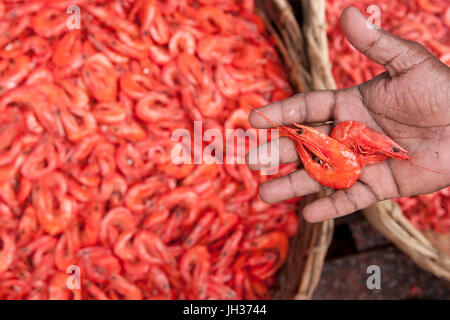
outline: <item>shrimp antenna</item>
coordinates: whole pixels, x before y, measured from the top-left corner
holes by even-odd
[[[411,161],[407,161],[407,163],[414,167],[415,167],[434,173],[439,174],[443,174],[444,172],[437,170],[432,169],[421,166],[414,163],[410,160]]]
[[[260,111],[259,111],[256,109],[250,106],[249,107],[250,109],[254,111],[258,114],[260,115],[274,127],[278,128],[279,127],[281,126],[276,125],[273,121]]]
[[[435,170],[418,165],[413,163],[411,159],[409,161],[405,161],[406,164],[408,164],[413,167],[418,168],[431,172],[438,174],[442,174],[443,172],[436,170]],[[413,175],[421,180],[421,182],[425,185],[426,185],[425,181],[417,172],[413,172]]]

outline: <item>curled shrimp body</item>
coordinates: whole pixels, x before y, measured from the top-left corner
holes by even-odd
[[[19,55],[15,57],[8,59],[0,59],[0,93],[3,93],[8,90],[16,87],[28,74],[32,68],[32,61],[28,56],[24,55]]]
[[[234,44],[234,40],[229,37],[217,35],[207,35],[198,42],[197,49],[197,53],[200,58],[204,61],[228,63],[232,62],[232,49]]]
[[[135,112],[137,117],[141,120],[147,122],[161,121],[164,120],[169,119],[175,115],[173,114],[177,111],[167,106],[169,102],[169,97],[164,94],[156,92],[151,92],[144,97],[140,99],[136,105],[136,109]]]
[[[170,191],[159,199],[158,208],[153,212],[151,214],[146,221],[146,226],[153,226],[167,219],[172,211],[175,214],[182,217],[182,226],[189,226],[197,219],[199,211],[199,196],[189,188],[180,187]]]
[[[215,219],[215,220],[211,225],[211,230],[210,234],[208,238],[209,241],[214,241],[219,239],[223,237],[231,231],[239,222],[239,218],[237,214],[233,212],[226,212]]]
[[[161,65],[165,64],[171,61],[171,57],[167,49],[163,47],[155,45],[152,45],[149,49],[149,55],[150,57],[156,64]]]
[[[51,70],[49,68],[40,66],[34,69],[29,73],[26,79],[25,84],[25,85],[30,86],[46,81],[48,81],[52,82],[54,78],[53,79],[53,74]]]
[[[217,214],[213,211],[209,211],[204,214],[198,221],[184,242],[185,247],[190,247],[199,242],[199,240],[207,234],[210,227],[216,215]]]
[[[296,149],[307,172],[311,177],[323,185],[329,187],[336,189],[343,189],[351,187],[359,177],[361,172],[361,166],[355,153],[348,147],[344,144],[328,136],[313,128],[302,125],[294,124],[296,129],[285,127],[281,130],[282,135],[290,137],[295,141]]]
[[[33,180],[41,177],[55,169],[58,165],[55,147],[50,142],[46,142],[36,147],[31,154],[29,154],[22,166],[21,172],[27,179]]]
[[[102,244],[113,246],[115,254],[123,259],[128,260],[134,258],[134,253],[129,245],[127,248],[127,243],[135,231],[136,227],[133,214],[127,209],[123,207],[118,207],[109,211],[101,221],[100,228],[99,238]]]
[[[238,246],[244,235],[243,228],[242,226],[237,228],[237,229],[226,241],[220,253],[221,258],[214,266],[215,269],[222,270],[226,270],[232,263],[235,256],[240,250],[239,246]]]
[[[213,84],[203,86],[204,89],[200,92],[197,104],[202,114],[206,117],[213,119],[219,117],[222,113],[225,106],[225,99],[215,87]]]
[[[54,51],[52,59],[52,63],[56,66],[60,68],[70,66],[77,68],[81,66],[83,62],[82,55],[82,47],[81,36],[79,31],[73,30],[62,37],[55,45]]]
[[[66,271],[68,266],[75,264],[76,260],[76,253],[80,248],[80,239],[78,227],[76,224],[73,224],[59,239],[55,249],[54,257],[57,268],[62,271]]]
[[[6,59],[10,59],[15,57],[21,54],[25,54],[29,52],[31,55],[33,61],[39,64],[44,63],[51,57],[52,51],[48,41],[45,38],[37,36],[33,36],[22,40],[18,40],[13,43],[8,45],[6,49],[0,51],[0,57]]]
[[[154,197],[168,191],[168,187],[167,182],[162,176],[153,176],[140,183],[138,183],[131,187],[128,191],[125,200],[127,207],[131,210],[139,213],[144,212],[152,207],[156,203]]]
[[[334,128],[330,136],[343,143],[349,147],[357,154],[359,161],[362,166],[383,161],[390,157],[395,159],[406,160],[410,158],[407,151],[389,137],[366,126],[366,125],[356,121],[345,121],[337,124]]]
[[[112,33],[95,25],[89,25],[87,29],[91,32],[88,37],[89,40],[95,48],[103,53],[111,62],[121,64],[125,64],[130,61],[128,57],[117,52],[119,50],[118,46],[119,42],[114,37]]]
[[[207,248],[205,246],[197,245],[186,251],[180,259],[179,266],[180,264],[180,271],[182,278],[185,282],[191,286],[192,293],[200,299],[205,298],[206,291],[208,286],[208,282],[210,266],[210,255]]]
[[[136,121],[132,120],[128,120],[117,124],[115,123],[109,126],[108,130],[110,130],[113,135],[120,139],[124,139],[129,141],[136,142],[144,140],[147,136],[147,132],[142,128],[141,124]]]
[[[247,262],[250,267],[251,265],[251,273],[261,279],[265,279],[273,275],[284,262],[287,256],[289,241],[287,236],[285,233],[278,231],[272,231],[256,238],[248,244],[243,245],[250,251],[254,251],[254,255]]]
[[[134,72],[131,72],[124,75],[120,78],[120,85],[123,92],[130,97],[134,99],[140,99],[146,96],[152,89],[154,85],[154,81],[148,77],[142,74]]]
[[[218,89],[222,94],[224,96],[229,98],[233,98],[237,96],[240,92],[241,88],[239,87],[237,82],[232,77],[222,64],[217,67],[216,72],[215,78],[216,80],[216,85]]]
[[[129,19],[131,20],[138,19],[140,23],[140,31],[142,35],[148,36],[148,31],[154,20],[157,11],[156,0],[137,0],[129,13]]]
[[[157,14],[154,19],[154,21],[151,27],[150,28],[150,34],[153,40],[160,45],[164,45],[168,43],[170,37],[170,33],[169,28],[167,22],[163,17],[161,14]]]
[[[44,264],[45,260],[51,258],[53,261],[53,251],[58,240],[54,237],[46,235],[43,235],[34,240],[23,247],[21,249],[22,254],[26,255],[31,257],[31,263],[36,266],[40,264]],[[47,274],[53,270],[48,270],[48,266],[45,270],[35,270],[34,278],[44,278],[46,274]],[[53,263],[50,264],[53,266]]]
[[[73,218],[75,211],[75,206],[72,199],[65,195],[54,195],[47,188],[39,187],[34,190],[32,196],[33,203],[36,209],[36,213],[40,224],[50,235],[55,235],[63,232],[67,227]]]
[[[28,243],[33,237],[35,232],[38,228],[38,223],[35,210],[33,206],[30,205],[26,207],[20,219],[18,228],[20,236],[18,243],[19,247],[25,243]]]
[[[15,123],[17,124],[1,126],[0,127],[2,131],[0,134],[0,138],[2,141],[0,144],[0,166],[2,166],[11,163],[17,156],[20,153],[22,146],[21,140],[18,136],[21,130],[20,128],[20,123]]]
[[[79,211],[80,216],[78,217],[81,221],[78,223],[82,224],[80,228],[80,245],[83,247],[91,246],[97,243],[100,229],[100,225],[105,209],[105,205],[101,202],[90,202],[81,207]]]
[[[29,180],[23,177],[19,178],[21,179],[14,178],[7,182],[8,184],[6,188],[10,189],[4,193],[9,194],[7,193],[11,192],[13,203],[10,207],[14,207],[14,204],[20,205],[24,203],[27,199],[32,189],[32,182]]]
[[[144,155],[141,155],[133,144],[125,144],[117,149],[116,153],[117,157],[117,167],[121,170],[125,177],[132,181],[145,177],[153,170],[154,164],[153,162],[145,161]]]
[[[67,286],[67,281],[68,277],[67,273],[63,272],[58,272],[51,277],[49,286],[48,291],[48,299],[51,300],[71,300],[69,299],[80,300],[81,298],[81,290],[79,289],[69,290]]]
[[[34,30],[37,34],[46,37],[53,37],[58,35],[65,31],[66,27],[66,17],[64,11],[52,8],[48,8],[38,12],[34,17],[31,23]]]
[[[92,94],[97,100],[107,102],[116,100],[117,88],[117,75],[113,65],[110,61],[104,54],[99,53],[91,56],[85,61],[82,71],[83,79]]]
[[[12,20],[10,23],[7,19],[3,19],[0,22],[0,46],[4,47],[3,46],[8,43],[12,41],[22,34],[26,28],[30,25],[30,16],[24,16],[20,17],[16,16],[13,12],[5,13],[6,17],[10,13]],[[14,24],[14,28],[11,28],[11,22],[13,26]]]
[[[80,265],[81,271],[87,278],[96,283],[103,284],[107,283],[110,275],[115,274],[119,274],[121,271],[121,265],[118,259],[114,256],[110,250],[102,246],[96,246],[92,247],[88,247],[80,249],[77,254],[78,261]]]
[[[122,204],[128,187],[126,181],[122,175],[114,173],[103,179],[101,184],[99,196],[100,200],[104,200],[108,199],[111,206],[116,206]]]
[[[160,299],[160,300],[173,298],[173,295],[171,291],[171,286],[169,278],[166,272],[160,267],[153,265],[149,270],[147,280],[150,285],[149,285],[151,292],[151,299]]]
[[[4,230],[1,230],[0,235],[0,239],[2,240],[3,246],[2,250],[0,252],[0,274],[8,269],[12,262],[13,262],[15,251],[15,242],[13,236],[9,234]]]
[[[290,138],[294,141],[297,152],[307,173],[315,180],[325,186],[337,189],[343,189],[351,187],[359,177],[361,173],[361,166],[355,153],[343,143],[311,127],[306,126],[293,123],[294,128],[284,126],[278,127],[280,131],[280,136],[285,136]],[[256,112],[262,116],[273,125],[276,126],[268,117],[255,109]]]
[[[104,102],[95,105],[92,113],[97,121],[97,122],[101,123],[110,124],[119,123],[126,119],[127,115],[126,110],[122,105],[116,102]]]
[[[180,30],[175,33],[174,33],[170,39],[168,47],[169,49],[169,53],[173,56],[175,56],[179,54],[179,52],[185,51],[189,54],[194,54],[196,45],[196,41],[194,36],[189,32],[185,30]]]
[[[133,242],[133,246],[135,251],[141,260],[150,263],[155,264],[162,265],[166,264],[170,266],[175,266],[175,260],[173,256],[158,236],[151,232],[146,230],[143,230],[136,235]]]
[[[87,11],[103,23],[108,26],[118,31],[122,31],[127,33],[131,35],[136,35],[138,32],[136,25],[125,19],[124,19],[111,10],[106,8],[92,5],[89,5],[85,7]]]
[[[120,243],[119,239],[128,235],[129,234],[133,234],[136,228],[136,224],[134,220],[134,216],[129,209],[122,207],[118,207],[109,211],[105,216],[102,221],[100,225],[100,231],[99,236],[100,242],[105,245],[109,245],[114,246],[114,251],[116,251],[116,248]]]
[[[82,109],[88,112],[89,108],[89,98],[85,91],[83,90],[77,85],[67,80],[63,80],[56,82],[62,91],[60,98],[63,99],[63,103],[67,106],[68,110],[75,113],[78,109]]]
[[[109,276],[110,284],[107,288],[114,292],[110,292],[112,293],[116,292],[120,295],[116,298],[121,298],[127,300],[142,300],[142,293],[140,289],[135,285],[131,282],[125,278],[117,274]]]
[[[78,110],[71,113],[65,110],[61,112],[61,119],[68,138],[71,141],[75,142],[79,141],[85,137],[96,132],[97,126],[96,120],[94,116],[89,112],[82,109],[78,109]]]
[[[180,73],[185,80],[190,83],[194,85],[200,85],[204,83],[204,72],[201,63],[196,56],[187,52],[183,52],[178,55],[177,60],[177,65]]]
[[[233,26],[232,25],[231,20],[228,15],[226,15],[223,11],[218,8],[213,6],[203,7],[198,10],[197,15],[197,19],[199,19],[200,24],[203,29],[208,31],[214,33],[218,32],[222,34],[226,34],[230,32]]]

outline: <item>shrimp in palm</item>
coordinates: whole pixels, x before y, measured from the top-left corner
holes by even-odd
[[[337,124],[331,133],[330,136],[351,148],[357,155],[359,161],[362,166],[383,161],[390,157],[395,159],[406,160],[410,158],[407,151],[389,137],[368,127],[364,124],[356,121],[345,121]]]
[[[280,131],[280,136],[286,136],[290,138],[294,141],[297,152],[307,173],[315,180],[325,186],[337,189],[343,189],[351,187],[359,177],[361,172],[361,166],[355,153],[348,147],[344,144],[311,127],[294,123],[292,128],[285,126],[278,127]],[[275,126],[273,122],[262,113],[255,111],[262,116],[273,125]]]

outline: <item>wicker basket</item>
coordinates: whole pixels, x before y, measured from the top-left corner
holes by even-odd
[[[440,235],[433,232],[421,232],[413,226],[403,214],[399,205],[395,201],[387,200],[376,204],[363,210],[364,215],[369,222],[388,239],[394,243],[397,247],[411,257],[414,262],[422,268],[430,272],[439,277],[450,281],[450,234]]]
[[[267,27],[276,40],[278,48],[289,74],[291,82],[296,90],[302,92],[310,90],[327,89],[334,89],[335,86],[330,67],[325,29],[325,0],[303,0],[291,1],[300,13],[301,27],[299,26],[291,6],[287,0],[256,0],[258,12],[265,22]],[[287,260],[279,275],[278,280],[272,291],[274,299],[310,299],[319,281],[325,256],[333,233],[333,220],[314,224],[307,223],[301,216],[301,211],[304,206],[322,194],[317,194],[304,198],[299,209],[300,225],[298,234],[291,240],[290,249]]]

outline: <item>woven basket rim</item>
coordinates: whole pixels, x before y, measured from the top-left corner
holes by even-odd
[[[279,50],[287,69],[292,85],[299,91],[303,92],[311,90],[330,89],[335,89],[334,79],[331,73],[325,29],[325,0],[300,0],[296,1],[304,13],[301,18],[302,24],[300,28],[291,6],[287,0],[256,0],[257,8],[267,27],[279,45]],[[299,276],[298,286],[294,288],[295,292],[290,292],[288,296],[295,299],[310,299],[319,282],[326,254],[332,238],[334,222],[330,220],[314,224],[307,223],[300,215],[301,225],[298,236],[304,238],[292,240],[285,268],[281,273],[278,286],[296,286],[287,280],[283,281],[283,272],[287,274],[289,270],[298,270]],[[274,294],[274,299],[286,299],[286,289],[278,287],[279,294]],[[317,194],[307,198],[303,203],[313,201],[324,194]]]
[[[386,200],[375,204],[366,209],[362,210],[365,217],[374,227],[406,254],[419,266],[423,269],[432,273],[436,276],[450,281],[450,256],[447,254],[432,241],[427,234],[422,232],[409,222],[409,221],[403,214],[400,206],[394,200]]]

